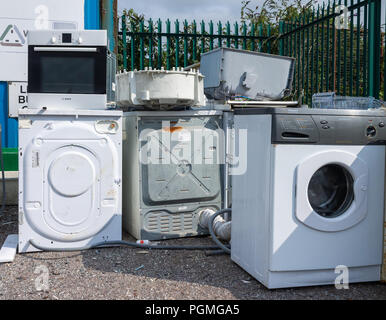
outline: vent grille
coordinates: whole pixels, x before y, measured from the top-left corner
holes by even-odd
[[[171,234],[193,232],[193,213],[179,213],[171,214],[164,212],[153,212],[146,215],[145,223],[145,227],[147,231],[154,232],[169,233]]]

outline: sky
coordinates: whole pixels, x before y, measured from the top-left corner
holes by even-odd
[[[138,0],[118,0],[118,5],[119,15],[121,15],[123,9],[128,9],[133,8],[137,13],[146,15],[144,16],[147,21],[150,17],[154,21],[160,18],[165,22],[168,17],[172,22],[178,19],[182,21],[186,19],[189,22],[195,20],[199,23],[202,19],[207,22],[211,20],[214,22],[220,21],[224,22],[228,21],[232,23],[240,20],[241,12],[241,4],[242,0]],[[264,0],[251,0],[250,7],[253,8],[257,5],[261,6]],[[383,4],[382,11],[382,21],[385,21],[385,7]],[[323,4],[323,2],[327,2],[329,0],[317,0],[317,3]]]
[[[216,21],[223,20],[235,21],[240,19],[241,4],[241,0],[169,0],[144,0],[140,1],[126,0],[118,0],[118,6],[120,14],[124,8],[133,8],[138,13],[145,14],[145,18],[151,18],[154,20],[161,18],[161,20],[171,19],[173,21],[177,19],[181,20],[186,19],[189,21],[195,20],[200,21],[203,19],[207,21],[211,20]],[[258,2],[262,2],[264,0],[257,0]]]
[[[200,22],[203,18],[206,22],[210,20],[217,21],[227,21],[234,22],[240,20],[241,4],[241,0],[143,0],[139,1],[135,0],[118,0],[118,7],[120,15],[123,9],[133,8],[137,13],[144,14],[146,19],[152,18],[154,21],[161,17],[161,20],[171,19],[173,21],[177,19],[190,21],[195,20]],[[263,3],[265,0],[252,0],[250,6],[252,8]],[[323,0],[317,0],[321,2]]]

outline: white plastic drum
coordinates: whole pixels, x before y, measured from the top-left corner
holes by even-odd
[[[116,95],[117,104],[122,107],[144,106],[151,109],[161,109],[165,110],[183,106],[190,106],[199,107],[205,105],[204,85],[203,82],[204,77],[198,72],[194,71],[184,71],[181,67],[173,70],[155,70],[149,69],[138,71],[125,72],[117,75],[116,80],[117,90]]]

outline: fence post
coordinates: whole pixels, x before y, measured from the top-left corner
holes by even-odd
[[[205,23],[202,19],[201,24],[201,54],[205,53],[205,37],[204,39],[205,31]]]
[[[188,35],[188,23],[186,19],[185,19],[183,24],[184,26],[184,46],[183,44],[184,52],[184,68],[187,67],[188,63],[188,38],[187,33]]]
[[[166,25],[167,38],[166,59],[166,66],[167,70],[170,70],[171,66],[171,54],[170,50],[171,42],[170,32],[171,32],[170,24],[170,20],[168,19],[167,18]]]
[[[283,35],[284,31],[284,23],[285,22],[281,21],[279,23],[279,36],[281,37],[279,41],[280,41],[279,44],[279,53],[282,57],[284,54],[284,40],[281,36]]]
[[[268,38],[267,45],[267,52],[270,53],[271,53],[271,38],[270,40],[271,32],[271,26],[269,23],[267,26],[267,34]]]
[[[210,42],[209,47],[210,51],[213,50],[214,43],[213,40],[214,31],[213,30],[213,23],[211,20],[209,23],[209,27],[210,31],[209,29],[210,35]]]
[[[132,34],[131,39],[131,50],[130,54],[131,58],[131,70],[135,70],[135,38],[134,34],[135,30],[134,24],[135,23],[131,22],[131,30]]]
[[[220,20],[218,23],[218,47],[221,48],[222,46],[222,24]]]
[[[145,56],[144,47],[144,35],[143,37],[144,29],[144,22],[142,19],[140,22],[140,70],[143,70],[144,68],[144,54]]]
[[[368,30],[369,34],[368,38],[369,50],[369,59],[368,63],[369,68],[368,91],[369,95],[379,99],[380,83],[380,38],[381,16],[381,0],[369,0],[369,23]]]
[[[235,32],[234,33],[236,37],[235,38],[235,48],[238,49],[239,47],[239,27],[237,22],[235,22],[234,27]]]
[[[151,18],[148,23],[149,39],[149,50],[148,54],[149,58],[149,67],[152,68],[153,68],[153,22]]]
[[[245,22],[243,22],[243,40],[242,49],[245,50],[247,49],[247,27]]]
[[[229,36],[231,35],[231,29],[229,21],[228,20],[226,25],[227,35],[227,39],[226,44],[228,49],[229,48],[231,47],[231,40]]]
[[[175,22],[175,67],[178,68],[179,66],[179,33],[180,29],[179,25],[179,21],[178,18]]]
[[[251,37],[254,37],[255,37],[255,23],[253,22],[251,22],[251,29],[250,34],[251,32]],[[252,38],[251,38],[250,49],[251,51],[255,51],[255,40]],[[260,43],[262,42],[259,42],[259,51],[261,51],[261,48]]]
[[[122,17],[122,31],[123,49],[123,69],[126,70],[127,70],[127,32],[126,21],[126,17],[124,14]]]
[[[160,19],[158,21],[158,29],[157,27],[158,35],[158,69],[161,69],[162,65],[162,52],[163,54],[162,47],[162,35],[161,37],[162,29],[162,23]]]
[[[197,61],[197,25],[195,19],[193,22],[193,53],[192,55],[193,63],[196,63]]]

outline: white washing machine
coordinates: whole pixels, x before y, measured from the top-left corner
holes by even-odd
[[[99,242],[121,240],[122,221],[121,200],[122,175],[121,170],[122,146],[122,111],[51,110],[21,109],[19,115],[19,252],[30,252],[39,249],[81,249]]]
[[[269,288],[334,284],[338,276],[348,275],[349,282],[380,281],[383,245],[383,223],[386,127],[386,113],[382,111],[334,110],[299,108],[283,108],[261,109],[253,108],[235,111],[234,122],[236,133],[240,130],[247,130],[247,145],[247,169],[245,174],[233,176],[232,213],[232,260]],[[236,144],[237,150],[242,150],[240,144]]]

